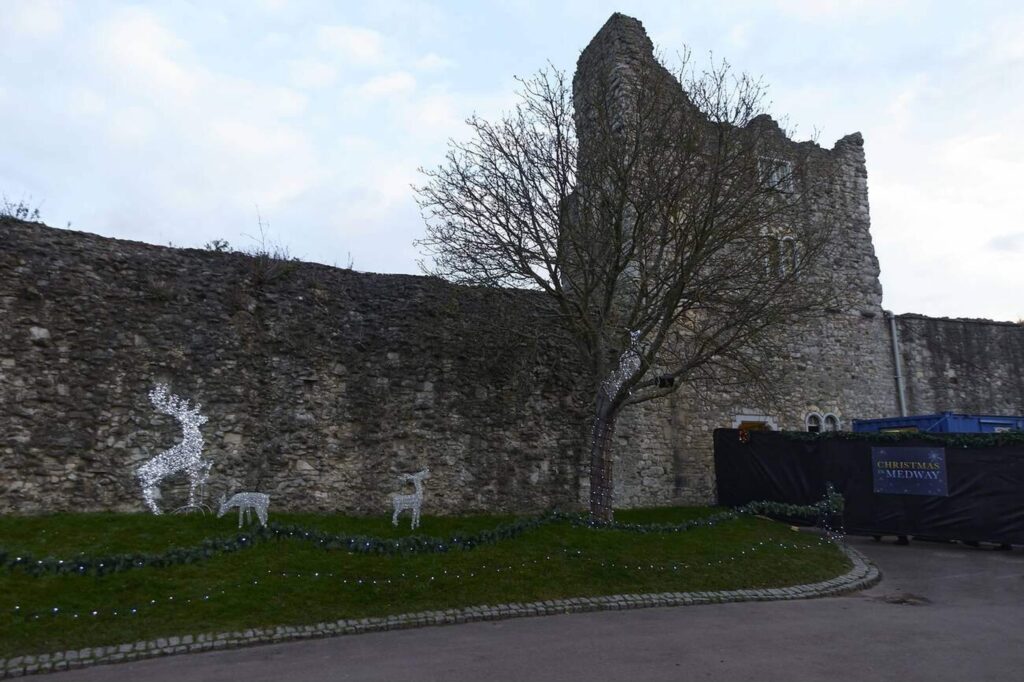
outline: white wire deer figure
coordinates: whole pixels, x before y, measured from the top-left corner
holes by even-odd
[[[201,405],[190,406],[188,401],[174,395],[169,395],[167,384],[157,384],[149,393],[149,399],[157,411],[174,417],[182,426],[182,442],[147,461],[138,468],[136,473],[142,487],[142,493],[146,504],[154,514],[162,514],[156,500],[160,482],[174,474],[184,471],[189,478],[189,500],[186,508],[199,508],[196,502],[196,491],[204,487],[212,462],[201,458],[203,439],[199,426],[207,422],[207,417],[200,414]]]
[[[229,500],[224,493],[219,500],[218,518],[222,517],[231,507],[237,507],[239,511],[239,520],[238,527],[242,528],[243,512],[247,523],[251,521],[250,511],[255,511],[261,525],[266,526],[268,517],[269,495],[255,492],[242,492],[234,494]]]
[[[423,497],[423,480],[430,478],[430,471],[428,467],[414,474],[402,474],[399,478],[404,481],[411,481],[415,487],[415,494],[392,494],[391,498],[394,511],[392,521],[393,525],[397,527],[399,512],[406,510],[412,510],[412,529],[416,529],[419,524],[420,514]]]

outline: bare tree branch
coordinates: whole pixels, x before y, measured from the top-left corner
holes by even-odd
[[[423,172],[426,182],[415,189],[426,224],[426,236],[416,243],[427,257],[426,271],[452,281],[476,285],[535,289],[546,293],[584,361],[594,396],[595,424],[591,479],[591,513],[603,519],[611,516],[611,430],[624,406],[661,398],[683,387],[727,383],[767,389],[770,384],[766,359],[783,350],[786,329],[837,304],[830,271],[834,162],[814,143],[794,144],[765,113],[765,88],[760,80],[733,73],[724,61],[697,71],[685,55],[677,80],[658,60],[640,60],[626,68],[599,69],[570,88],[566,74],[550,66],[520,82],[519,102],[514,111],[495,123],[471,116],[469,142],[452,142],[443,165]],[[638,367],[607,395],[607,379],[632,352],[639,356]],[[626,350],[630,331],[638,332],[638,343]]]

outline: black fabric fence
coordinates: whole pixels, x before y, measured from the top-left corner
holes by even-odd
[[[962,447],[947,443],[944,447],[947,496],[912,494],[883,494],[875,492],[875,466],[872,461],[872,447],[884,447],[898,456],[900,449],[917,447],[944,448],[933,436],[928,439],[903,438],[896,444],[886,438],[823,438],[808,440],[778,432],[754,431],[741,433],[734,429],[719,429],[714,432],[714,452],[719,504],[732,507],[760,500],[809,505],[821,499],[829,482],[845,497],[844,523],[847,533],[871,535],[916,535],[938,539],[1024,544],[1024,444],[1015,444],[987,447]]]

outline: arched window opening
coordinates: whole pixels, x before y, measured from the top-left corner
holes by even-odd
[[[818,433],[822,431],[823,419],[821,415],[815,412],[807,414],[805,421],[806,431],[813,433]]]
[[[761,239],[765,271],[769,278],[783,278],[794,275],[797,271],[799,264],[799,251],[795,237],[787,235],[786,236],[764,235]]]
[[[781,252],[779,238],[772,236],[767,236],[763,238],[764,250],[764,258],[765,272],[769,278],[775,278],[779,272]]]
[[[824,430],[828,432],[840,431],[840,423],[838,418],[836,415],[829,413],[824,416]]]
[[[791,236],[786,236],[781,238],[779,245],[779,275],[783,277],[797,273],[798,259],[797,244],[795,238]]]

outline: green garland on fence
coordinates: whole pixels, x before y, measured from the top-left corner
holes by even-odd
[[[913,441],[940,444],[949,447],[972,448],[986,448],[1016,445],[1024,445],[1024,431],[1013,431],[998,433],[939,433],[917,432],[828,432],[780,431],[781,435],[789,440],[811,442],[833,440],[863,442],[870,442],[878,444],[892,444]]]
[[[696,528],[712,527],[722,522],[736,519],[746,515],[760,515],[778,517],[815,517],[820,520],[827,520],[842,514],[844,507],[844,498],[828,483],[826,495],[821,501],[812,505],[798,505],[766,501],[751,502],[736,508],[678,524],[627,524],[616,522],[599,522],[580,516],[569,519],[573,525],[612,530],[617,530],[640,533],[653,533],[682,532]]]
[[[830,489],[822,502],[812,505],[794,505],[772,502],[753,502],[738,508],[677,524],[627,524],[594,522],[585,515],[553,512],[540,516],[526,518],[491,529],[445,539],[427,536],[410,536],[392,539],[369,536],[325,533],[319,530],[300,526],[271,523],[250,533],[240,533],[232,538],[206,539],[193,548],[172,548],[164,552],[95,556],[81,555],[67,561],[50,557],[40,559],[26,552],[15,553],[0,548],[0,568],[10,570],[20,569],[33,576],[58,575],[105,575],[147,567],[163,567],[204,562],[218,555],[236,552],[273,540],[289,539],[309,542],[326,550],[343,550],[354,553],[382,555],[399,555],[443,553],[455,550],[468,550],[516,538],[527,532],[549,524],[564,522],[597,529],[620,530],[644,533],[680,532],[696,528],[710,527],[746,515],[757,514],[783,516],[815,516],[822,518],[842,512],[842,496]]]

